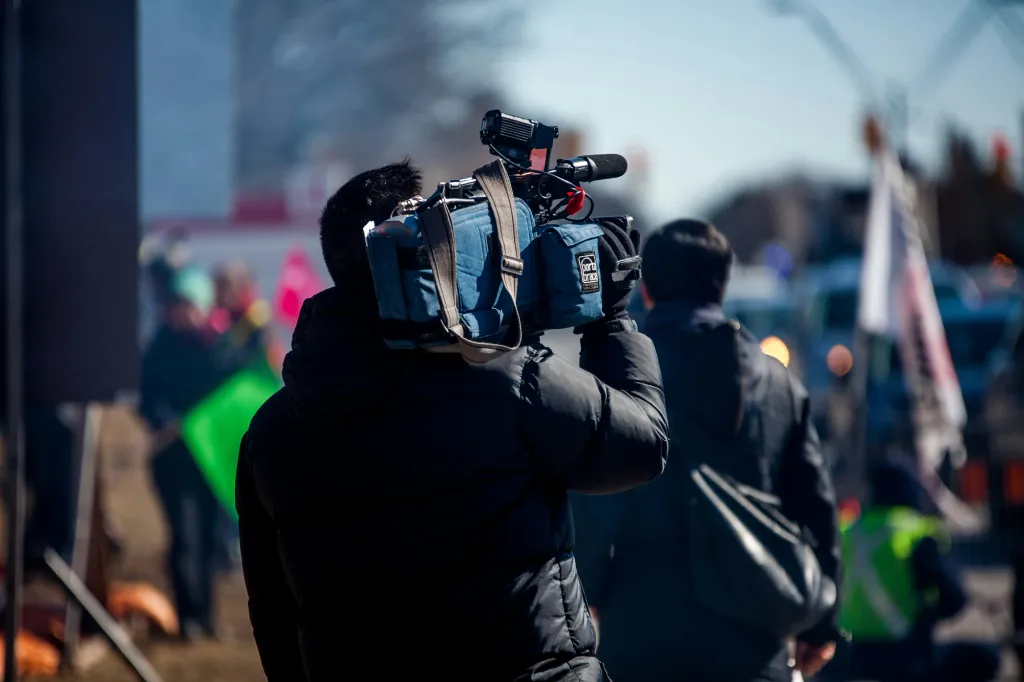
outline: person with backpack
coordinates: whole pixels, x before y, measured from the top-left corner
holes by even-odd
[[[795,670],[810,678],[830,660],[840,635],[835,620],[835,591],[839,580],[840,548],[836,505],[830,476],[813,426],[806,391],[779,361],[762,353],[757,339],[723,313],[722,302],[734,254],[728,240],[708,222],[678,219],[651,236],[644,247],[641,292],[649,309],[644,328],[659,353],[672,439],[673,462],[663,476],[648,485],[613,499],[573,497],[578,533],[576,552],[580,572],[596,617],[601,643],[599,652],[613,677],[631,682],[683,680],[690,682],[791,682]],[[768,570],[773,566],[795,585],[805,604],[769,587],[780,582]]]
[[[407,161],[360,173],[329,198],[319,223],[323,255],[334,286],[305,300],[283,368],[284,387],[257,412],[241,444],[236,483],[242,562],[254,638],[269,682],[314,682],[343,679],[441,679],[453,682],[602,682],[609,679],[595,652],[594,634],[572,552],[574,531],[567,491],[609,495],[639,486],[661,474],[667,460],[668,432],[655,347],[625,313],[630,291],[611,280],[616,263],[636,256],[636,246],[619,220],[602,221],[602,236],[597,237],[603,317],[580,326],[580,366],[556,355],[534,335],[518,348],[482,364],[469,364],[456,352],[389,349],[385,342],[363,228],[389,219],[399,203],[421,193],[421,175]]]

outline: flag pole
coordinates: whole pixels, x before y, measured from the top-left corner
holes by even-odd
[[[862,499],[866,493],[866,476],[868,463],[868,415],[867,396],[870,379],[872,336],[858,325],[854,332],[853,355],[854,359],[853,366],[852,389],[856,408],[854,426],[851,432],[849,454],[852,459],[847,469],[856,473],[853,489],[856,497]]]
[[[872,221],[877,220],[876,211],[878,162],[885,150],[886,140],[880,123],[874,115],[870,114],[865,118],[863,129],[863,140],[873,165],[871,201],[862,236],[861,278],[858,295],[858,312],[853,341],[853,374],[851,384],[856,407],[855,420],[850,436],[849,455],[852,459],[850,470],[856,472],[856,482],[854,486],[857,496],[862,498],[866,492],[866,475],[869,462],[868,441],[868,407],[867,402],[870,385],[875,344],[873,335],[865,328],[863,321],[865,306],[865,274],[868,258],[868,250]]]

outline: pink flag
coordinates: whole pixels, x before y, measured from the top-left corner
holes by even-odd
[[[304,248],[296,245],[287,252],[280,274],[275,299],[275,316],[280,323],[290,328],[294,328],[297,322],[302,303],[307,299],[324,289],[316,270]]]

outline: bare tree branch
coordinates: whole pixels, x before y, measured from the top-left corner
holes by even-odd
[[[448,155],[454,163],[466,155],[454,150],[466,143],[476,144],[477,118],[484,112],[468,105],[481,95],[494,100],[488,89],[504,52],[518,40],[522,9],[507,3],[452,0],[240,0],[238,14],[238,50],[239,80],[237,96],[239,139],[238,173],[242,184],[261,183],[280,176],[303,157],[307,140],[325,137],[335,139],[346,160],[355,167],[366,167],[402,154],[431,155],[442,167],[450,164],[436,155]],[[467,130],[467,137],[452,136],[451,112],[463,112],[456,125]],[[452,144],[438,147],[438,137]]]

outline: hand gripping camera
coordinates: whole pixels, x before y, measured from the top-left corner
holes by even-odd
[[[461,353],[469,363],[483,363],[520,346],[523,336],[553,329],[570,328],[602,318],[601,271],[597,242],[605,230],[590,219],[594,202],[581,188],[580,183],[624,176],[627,160],[616,154],[577,157],[550,164],[551,150],[559,129],[495,110],[485,113],[479,137],[498,159],[476,170],[471,177],[442,182],[430,197],[402,202],[391,219],[367,229],[366,241],[385,342],[392,348]],[[630,288],[640,276],[640,258],[636,257],[616,263],[616,285]]]

